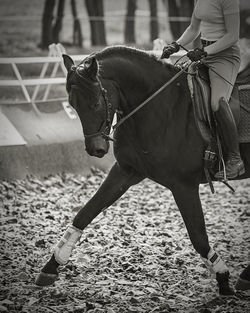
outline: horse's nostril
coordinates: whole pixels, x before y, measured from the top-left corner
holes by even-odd
[[[96,153],[99,155],[104,155],[105,154],[105,150],[103,149],[96,149]]]

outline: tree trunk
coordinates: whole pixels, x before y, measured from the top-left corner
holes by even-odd
[[[168,14],[170,18],[173,17],[191,17],[193,11],[194,5],[194,0],[168,0]],[[170,27],[172,34],[174,40],[178,39],[182,34],[188,26],[190,23],[190,21],[184,22],[186,21],[170,21]]]
[[[44,6],[42,21],[42,24],[41,41],[39,45],[41,49],[47,49],[50,43],[51,44],[53,42],[52,31],[53,13],[55,5],[55,0],[46,0]]]
[[[136,4],[136,0],[128,0],[127,3],[127,11],[125,23],[125,42],[128,43],[134,43],[136,42],[135,35],[135,18]]]
[[[103,0],[85,0],[85,3],[89,17],[91,33],[91,41],[92,45],[106,45],[105,22],[104,24],[103,16],[104,18]]]
[[[157,13],[157,0],[149,0],[150,12],[150,35],[151,41],[156,40],[154,39],[158,38],[159,30],[158,26]]]
[[[176,0],[168,0],[168,14],[170,18],[173,17],[179,17],[179,8],[177,4]],[[180,37],[180,23],[177,21],[170,21],[170,27],[174,41],[175,40]]]
[[[191,17],[194,7],[194,0],[181,0],[180,4],[179,15],[179,16],[184,17]],[[191,21],[186,21],[188,22],[180,22],[180,33],[182,34],[186,29],[189,26],[190,22]]]
[[[65,0],[59,0],[57,10],[57,14],[56,19],[54,24],[52,34],[53,32],[53,39],[54,43],[58,43],[60,41],[59,37],[62,27],[62,23],[64,11]]]
[[[76,5],[75,0],[71,0],[71,4],[72,14],[74,19],[73,32],[73,45],[77,45],[78,47],[82,47],[83,35],[82,37],[81,25],[77,15]]]

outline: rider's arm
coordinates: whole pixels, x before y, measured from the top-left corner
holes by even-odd
[[[214,54],[215,54],[227,48],[228,48],[237,42],[239,38],[239,34],[240,22],[239,13],[234,13],[232,14],[228,14],[224,15],[225,26],[226,30],[226,34],[221,38],[213,44],[204,48],[204,50],[209,54],[207,55]]]
[[[198,20],[193,12],[190,25],[187,28],[182,35],[177,41],[177,43],[183,46],[185,46],[195,40],[198,36],[200,32],[200,20],[199,18]]]

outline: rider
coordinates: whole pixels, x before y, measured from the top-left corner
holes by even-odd
[[[239,33],[239,0],[196,0],[195,5],[190,24],[182,35],[177,41],[167,45],[163,48],[162,58],[168,58],[171,54],[179,51],[180,45],[184,46],[194,41],[201,32],[201,38],[202,48],[197,48],[188,52],[187,55],[191,61],[198,61],[202,59],[209,67],[209,73],[211,89],[211,106],[220,131],[223,143],[227,151],[226,174],[227,178],[234,178],[244,173],[245,171],[243,162],[240,156],[237,129],[231,110],[228,104],[240,65],[240,50],[238,45]],[[214,176],[218,179],[223,179],[224,175],[224,171],[220,171]]]

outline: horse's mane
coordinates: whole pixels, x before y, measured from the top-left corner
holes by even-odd
[[[139,49],[125,46],[121,45],[116,45],[118,46],[111,46],[103,49],[103,50],[93,53],[92,55],[98,59],[96,60],[102,60],[103,58],[115,56],[124,56],[129,58],[129,56],[138,56],[138,58],[142,59],[142,57],[146,61],[152,60],[151,61],[156,63],[159,67],[159,65],[171,71],[176,71],[177,67],[160,59],[154,53]]]

